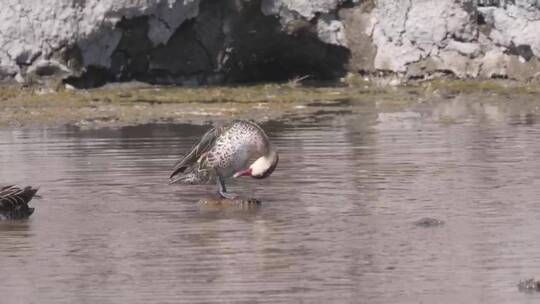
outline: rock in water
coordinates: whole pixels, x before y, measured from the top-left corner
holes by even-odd
[[[425,217],[416,221],[414,224],[419,227],[435,227],[444,225],[444,221],[435,218]]]
[[[220,198],[222,197],[209,197],[201,199],[198,203],[201,209],[208,210],[254,210],[260,208],[261,202],[254,198],[241,198],[241,197],[234,199]]]

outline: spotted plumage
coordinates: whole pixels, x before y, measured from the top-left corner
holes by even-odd
[[[207,183],[217,179],[220,187],[220,194],[224,195],[225,189],[224,180],[234,175],[249,175],[256,178],[264,178],[271,174],[278,162],[278,156],[264,131],[254,121],[236,120],[225,126],[213,128],[203,135],[199,143],[193,147],[191,151],[176,164],[170,177],[171,183],[197,184]],[[257,167],[251,167],[257,163]]]
[[[6,186],[0,186],[0,219],[20,219],[29,217],[33,213],[34,209],[28,206],[28,202],[33,198],[36,193],[38,189],[29,186],[24,188],[20,188],[16,186],[12,185]]]

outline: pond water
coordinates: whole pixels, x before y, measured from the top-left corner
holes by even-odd
[[[87,130],[72,128],[13,130],[0,131],[0,182],[39,186],[42,198],[30,202],[37,209],[29,220],[0,222],[0,303],[466,303],[538,303],[540,295],[519,292],[516,285],[520,280],[540,275],[540,134],[538,108],[533,100],[494,101],[456,97],[444,100],[387,108],[374,101],[345,101],[311,105],[320,109],[310,116],[290,113],[282,119],[262,124],[280,151],[280,166],[268,180],[243,179],[230,184],[233,191],[261,199],[259,208],[205,208],[197,202],[216,190],[214,186],[167,185],[167,177],[178,155],[188,149],[208,127],[191,125],[148,125],[115,129]],[[416,224],[424,217],[437,219],[440,225]]]

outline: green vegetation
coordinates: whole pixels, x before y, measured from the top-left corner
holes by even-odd
[[[481,80],[468,80],[456,79],[454,80],[433,80],[426,82],[420,84],[420,87],[425,89],[425,93],[440,92],[455,94],[491,93],[494,94],[536,94],[540,93],[540,90],[537,84],[518,82],[500,79]]]

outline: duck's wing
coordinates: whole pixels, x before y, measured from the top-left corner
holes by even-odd
[[[38,190],[39,189],[29,186],[22,188],[18,187],[14,185],[8,185],[6,186],[0,186],[0,211],[10,212],[22,208],[27,207],[28,202],[32,199]]]
[[[191,150],[188,154],[184,156],[181,160],[177,162],[170,177],[171,178],[178,174],[184,172],[188,168],[199,161],[199,159],[207,154],[213,147],[217,139],[223,132],[225,128],[223,127],[216,127],[211,129],[203,135],[201,139]]]

